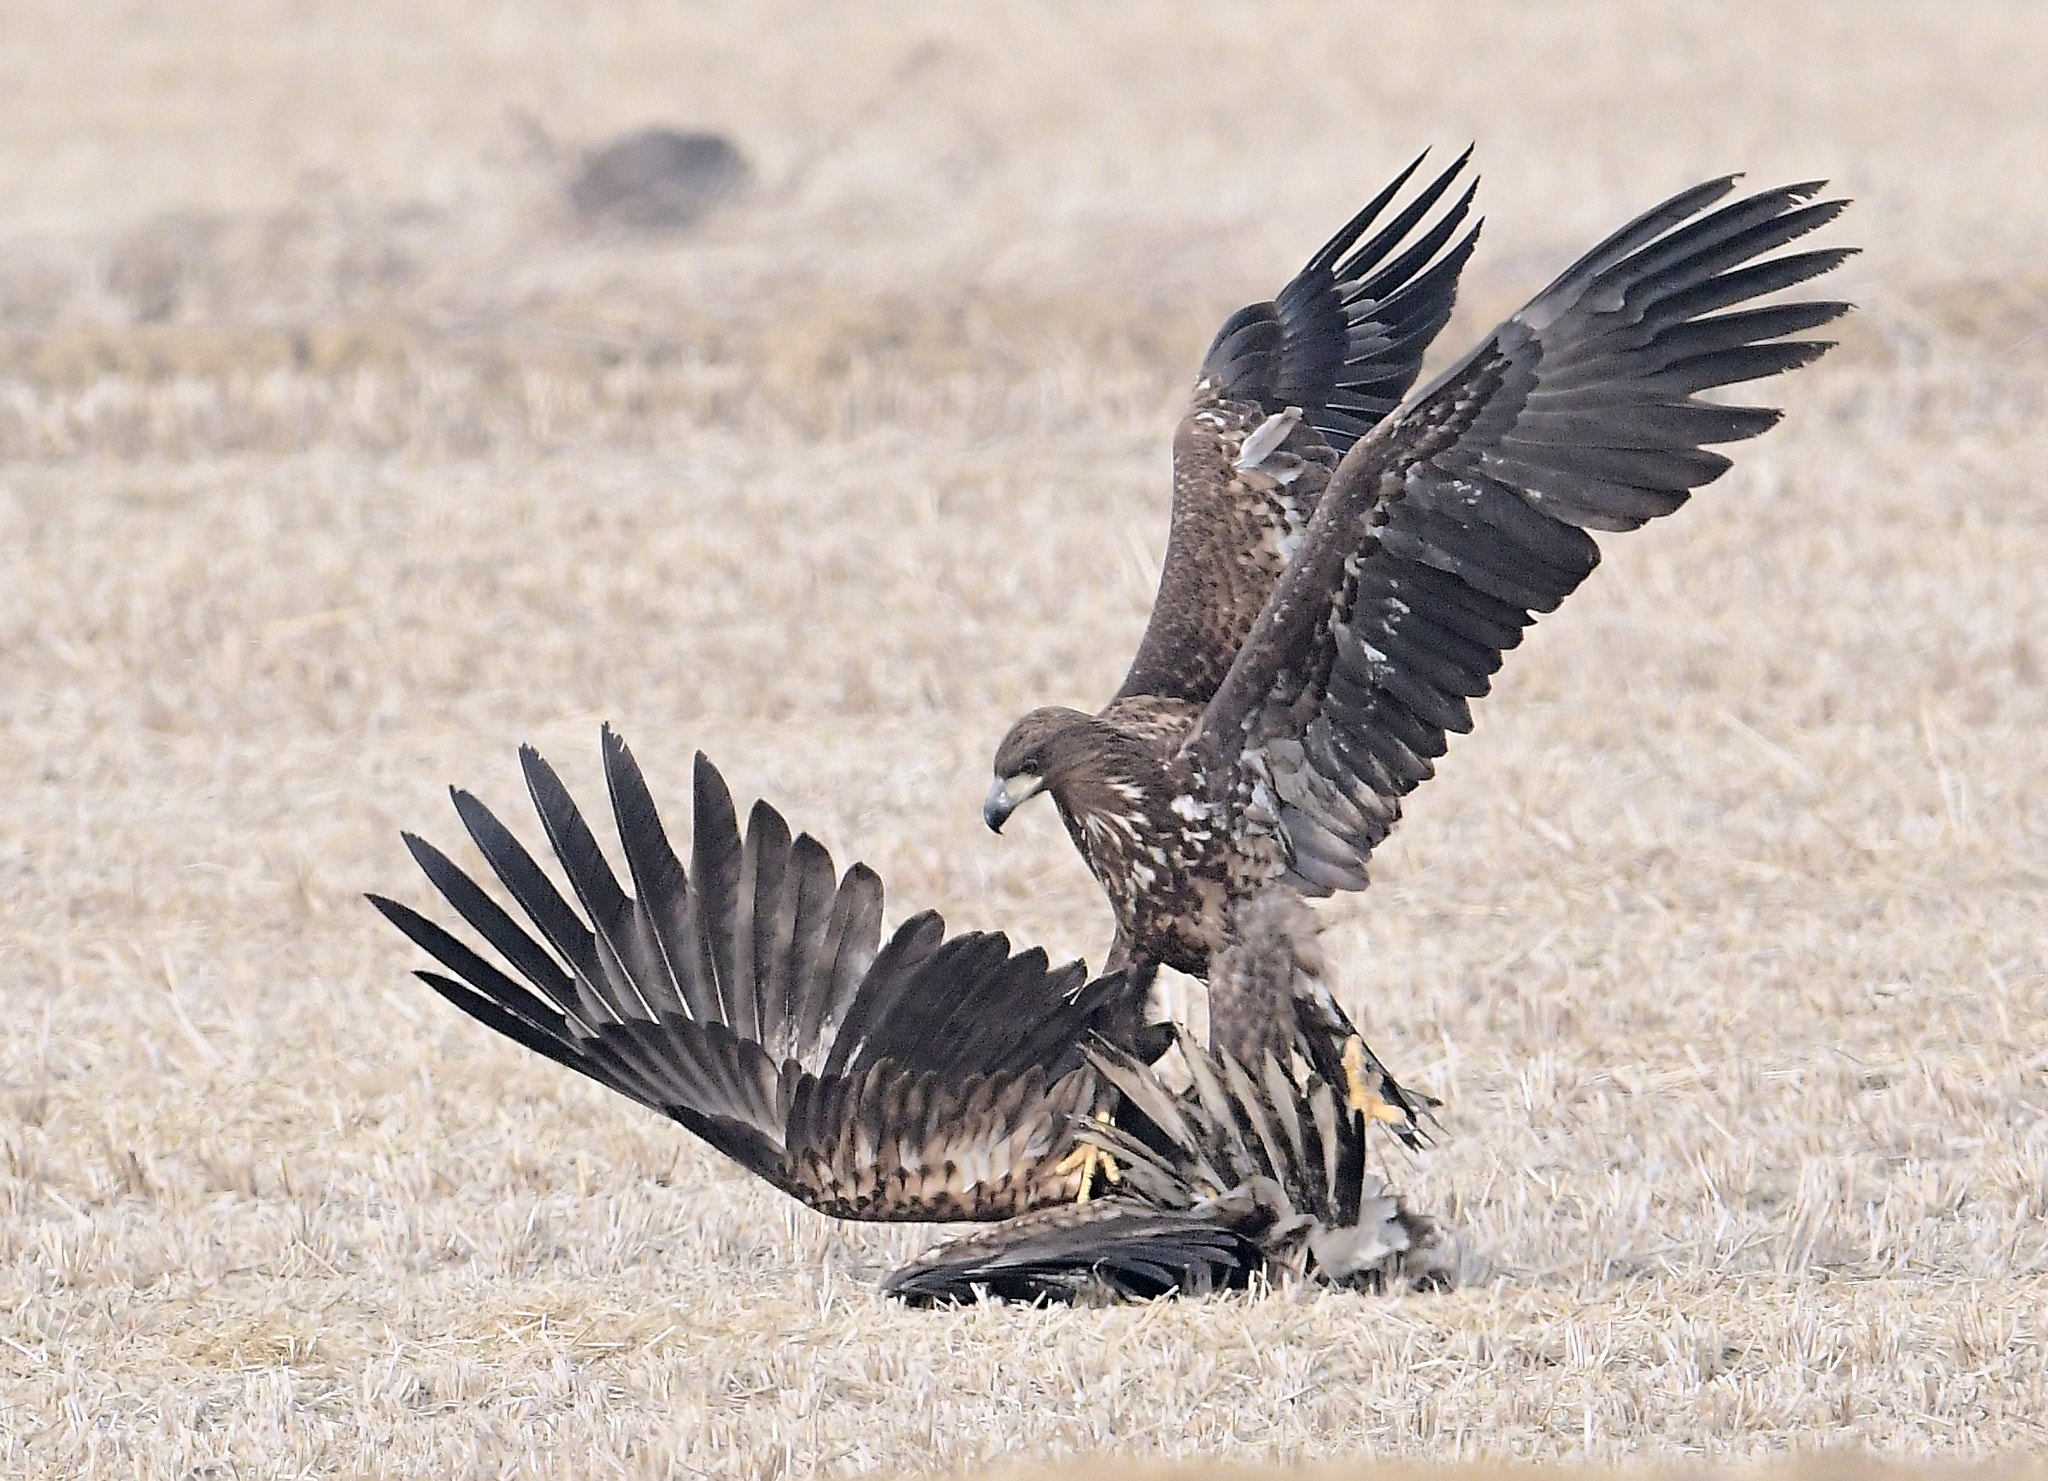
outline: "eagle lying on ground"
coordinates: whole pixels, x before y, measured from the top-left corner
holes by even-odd
[[[1042,949],[1014,953],[1001,933],[948,936],[936,913],[913,915],[881,941],[882,882],[862,864],[836,875],[830,853],[761,801],[743,833],[719,771],[698,755],[689,868],[671,845],[632,755],[607,728],[602,751],[632,896],[624,890],[556,773],[529,748],[521,756],[531,797],[577,905],[569,903],[512,833],[470,793],[453,793],[470,838],[530,924],[522,924],[437,848],[408,833],[407,845],[436,888],[523,983],[409,907],[373,894],[372,903],[448,971],[417,974],[457,1007],[508,1037],[674,1119],[767,1181],[820,1212],[855,1220],[1000,1221],[896,1271],[882,1288],[912,1301],[1156,1296],[1234,1286],[1288,1272],[1343,1284],[1426,1283],[1449,1273],[1453,1249],[1430,1221],[1409,1213],[1365,1165],[1366,1119],[1343,1103],[1386,1083],[1360,1048],[1341,1069],[1345,1098],[1314,1067],[1326,1048],[1305,1020],[1296,1054],[1246,1063],[1181,1042],[1192,1086],[1176,1095],[1148,1065],[1096,1040],[1093,1030],[1125,992],[1120,976],[1086,979],[1081,963],[1052,969]],[[1287,957],[1284,942],[1261,941],[1275,961]]]
[[[1408,178],[1405,173],[1276,297],[1234,314],[1212,343],[1174,442],[1171,528],[1155,607],[1128,675],[1099,713],[1042,707],[1019,719],[998,747],[983,817],[997,831],[1025,798],[1046,791],[1114,909],[1116,936],[1106,964],[1142,992],[1161,964],[1209,980],[1211,1048],[1255,1064],[1292,1034],[1286,978],[1243,969],[1247,926],[1275,892],[1297,898],[1365,888],[1367,858],[1398,819],[1402,797],[1426,778],[1534,614],[1553,610],[1598,564],[1591,530],[1626,531],[1677,508],[1731,464],[1704,445],[1748,439],[1774,424],[1778,411],[1703,401],[1697,393],[1779,373],[1816,359],[1830,343],[1788,338],[1836,319],[1849,305],[1825,300],[1738,307],[1833,269],[1852,248],[1764,256],[1836,218],[1846,201],[1814,201],[1820,182],[1773,189],[1723,205],[1734,176],[1676,194],[1603,241],[1424,390],[1402,402],[1428,341],[1443,324],[1474,232],[1451,242],[1471,192],[1392,256],[1449,187],[1462,158],[1366,244],[1351,245]],[[1120,1021],[1120,1042],[1146,1047],[1145,1028]]]

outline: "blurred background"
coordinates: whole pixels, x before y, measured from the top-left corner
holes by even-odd
[[[427,4],[22,4],[10,6],[0,76],[9,98],[0,166],[0,323],[8,332],[0,449],[19,454],[295,448],[334,437],[377,449],[444,452],[659,434],[673,419],[782,420],[816,432],[930,413],[1003,419],[1066,355],[1128,395],[1182,378],[1192,344],[1421,147],[1478,144],[1490,230],[1466,297],[1488,319],[1620,217],[1696,177],[1744,168],[1761,181],[1826,174],[1859,199],[1857,284],[1883,284],[1880,313],[1946,316],[2030,307],[2048,200],[2034,188],[2045,140],[2037,25],[2028,6],[1764,5],[1730,16],[1680,4],[1487,7],[1130,5],[1112,17],[1058,5],[948,7]],[[649,230],[630,209],[579,209],[575,190],[594,150],[648,125],[716,135],[734,150],[719,194]]]

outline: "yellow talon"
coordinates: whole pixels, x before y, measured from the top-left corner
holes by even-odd
[[[1342,1054],[1342,1062],[1348,1086],[1348,1103],[1351,1109],[1362,1114],[1369,1120],[1395,1125],[1407,1124],[1409,1118],[1403,1110],[1385,1100],[1378,1089],[1385,1082],[1384,1074],[1376,1067],[1367,1069],[1366,1051],[1361,1038],[1355,1035],[1348,1039]]]
[[[1083,1143],[1075,1148],[1055,1166],[1055,1174],[1068,1174],[1078,1169],[1082,1175],[1075,1203],[1086,1204],[1092,1198],[1095,1176],[1099,1171],[1106,1183],[1115,1184],[1122,1182],[1122,1174],[1112,1153],[1090,1143]],[[1107,1109],[1095,1112],[1095,1119],[1102,1124],[1110,1124],[1111,1116]]]

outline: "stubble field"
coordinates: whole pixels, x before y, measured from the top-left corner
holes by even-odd
[[[1133,1457],[1667,1460],[1868,1447],[1890,1457],[2031,1452],[2048,1440],[2048,635],[2048,21],[2026,6],[1073,7],[513,6],[20,2],[0,29],[0,1138],[0,1471],[10,1476],[846,1474],[1110,1451]],[[1206,336],[1236,304],[1269,294],[1353,207],[1422,146],[1476,143],[1488,226],[1440,361],[1635,209],[1706,174],[1832,178],[1860,203],[1833,236],[1868,248],[1836,280],[1863,308],[1822,366],[1769,388],[1789,416],[1678,517],[1607,545],[1606,568],[1528,641],[1378,861],[1374,889],[1324,910],[1346,1000],[1390,1065],[1446,1101],[1442,1148],[1389,1174],[1466,1242],[1463,1288],[1395,1299],[1301,1291],[1127,1310],[905,1312],[872,1286],[933,1231],[832,1226],[720,1162],[676,1129],[484,1033],[406,977],[415,955],[360,902],[365,888],[425,901],[397,830],[455,840],[447,782],[521,810],[514,745],[531,739],[595,800],[598,722],[616,721],[680,819],[693,749],[888,882],[892,904],[1099,960],[1107,912],[1048,808],[988,836],[977,815],[994,741],[1031,704],[1100,702],[1142,628],[1165,536],[1166,438]],[[651,119],[726,130],[755,161],[754,192],[684,236],[583,230],[560,197],[582,147]]]

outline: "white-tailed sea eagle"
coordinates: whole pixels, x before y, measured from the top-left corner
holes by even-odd
[[[1025,798],[1047,792],[1113,907],[1116,934],[1106,966],[1142,984],[1163,964],[1210,980],[1210,1045],[1249,1063],[1288,1043],[1287,975],[1242,970],[1246,918],[1270,892],[1309,897],[1365,888],[1367,858],[1398,819],[1402,797],[1426,778],[1534,614],[1553,610],[1597,565],[1594,531],[1627,531],[1675,510],[1730,465],[1707,447],[1760,434],[1780,413],[1701,399],[1700,392],[1775,375],[1817,358],[1829,342],[1796,338],[1847,311],[1838,301],[1754,302],[1835,268],[1852,248],[1768,255],[1836,218],[1846,202],[1816,199],[1820,183],[1795,184],[1731,201],[1732,176],[1676,194],[1601,242],[1422,391],[1406,395],[1428,340],[1443,323],[1473,235],[1456,236],[1470,192],[1425,225],[1463,159],[1367,241],[1355,245],[1407,179],[1406,174],[1332,240],[1274,300],[1236,313],[1213,341],[1174,441],[1171,528],[1153,614],[1122,687],[1098,713],[1043,707],[1020,718],[999,745],[983,817],[997,831]]]

